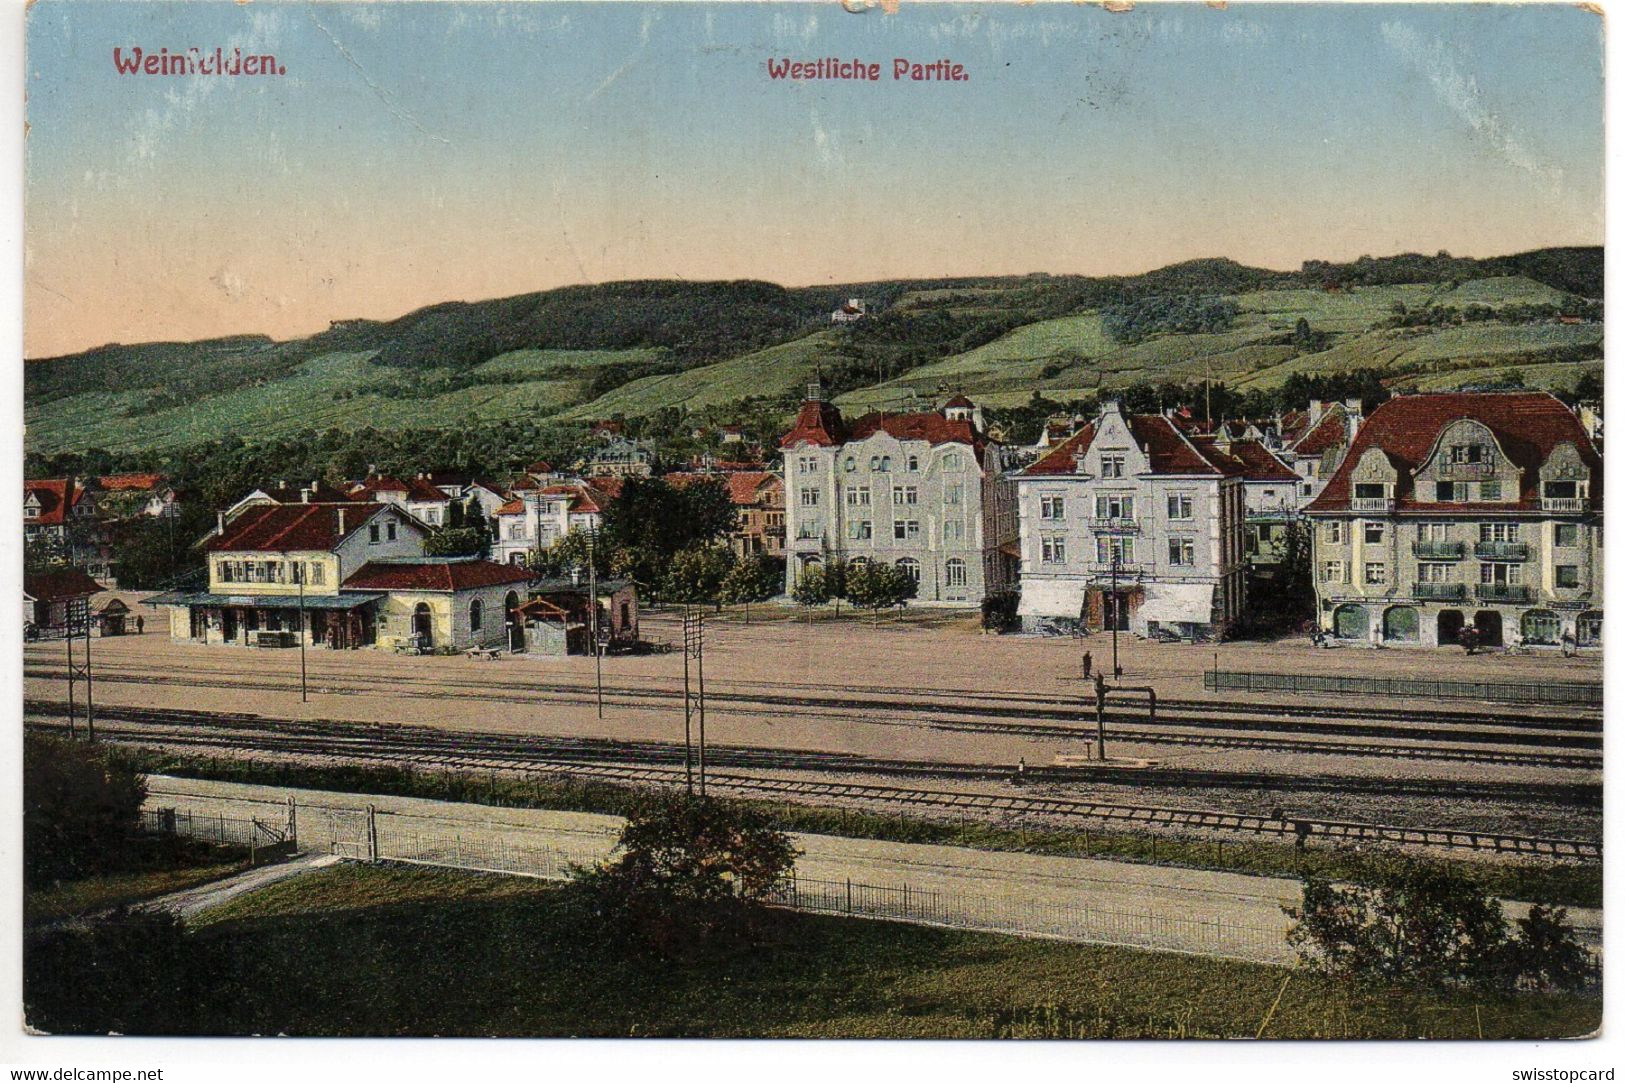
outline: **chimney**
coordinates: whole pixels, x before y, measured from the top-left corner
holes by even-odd
[[[302,487],[300,492],[301,502],[307,504],[311,502],[312,491],[310,487]]]
[[[225,524],[224,512],[220,510],[217,514],[217,521],[216,536],[223,536]]]
[[[1105,400],[1101,404],[1102,416],[1111,415],[1123,416],[1122,405],[1120,400],[1114,398]]]
[[[1308,406],[1308,426],[1311,428],[1318,423],[1323,414],[1324,408],[1322,401],[1318,399],[1311,399]]]
[[[338,533],[341,539],[346,532],[345,525],[345,508],[341,506],[337,509],[338,521]]]

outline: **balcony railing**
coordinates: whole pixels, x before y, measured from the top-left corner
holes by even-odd
[[[1529,589],[1526,585],[1515,584],[1491,583],[1476,585],[1475,595],[1479,600],[1494,601],[1526,602],[1529,597]]]
[[[1139,524],[1137,519],[1132,517],[1111,517],[1109,518],[1090,518],[1089,523],[1091,530],[1097,532],[1124,533],[1139,533]]]
[[[1351,499],[1351,510],[1355,512],[1389,512],[1393,510],[1394,502],[1393,497],[1356,497]]]
[[[1116,566],[1118,578],[1122,580],[1137,578],[1145,574],[1150,570],[1150,566],[1136,563],[1124,563],[1120,562]],[[1096,577],[1110,579],[1113,568],[1113,563],[1095,561],[1089,563],[1088,568]]]
[[[1519,561],[1526,560],[1528,556],[1528,545],[1522,542],[1508,541],[1478,541],[1474,548],[1475,555],[1481,558]]]
[[[1466,546],[1462,541],[1418,541],[1413,544],[1413,553],[1417,558],[1429,560],[1459,560],[1465,556]]]
[[[1413,596],[1418,599],[1429,600],[1463,600],[1466,595],[1466,585],[1461,583],[1414,583],[1413,588]]]
[[[1562,497],[1542,496],[1542,511],[1563,513],[1582,512],[1587,510],[1588,498],[1582,497]]]

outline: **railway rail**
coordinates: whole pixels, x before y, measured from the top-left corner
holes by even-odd
[[[674,784],[685,777],[681,747],[646,742],[615,747],[611,742],[510,736],[501,734],[441,735],[406,732],[402,727],[360,727],[331,723],[292,723],[243,715],[146,711],[147,725],[120,718],[116,710],[107,713],[104,732],[113,739],[160,745],[311,754],[362,761],[429,764],[437,767],[561,774],[617,782]],[[708,770],[707,783],[728,792],[799,799],[875,801],[898,806],[1221,831],[1294,838],[1303,843],[1316,839],[1346,842],[1370,842],[1582,860],[1601,860],[1601,842],[1514,834],[1467,828],[1413,827],[1313,818],[1269,816],[1232,811],[1112,802],[1084,798],[980,793],[883,784],[766,777]],[[721,766],[828,772],[895,771],[897,764],[831,753],[777,753],[721,748],[712,751],[712,762]],[[57,729],[58,723],[36,721],[33,725]],[[170,732],[152,732],[167,723]]]
[[[1205,717],[1148,719],[1139,713],[1108,709],[1106,718],[1119,741],[1450,761],[1600,770],[1602,738],[1594,720],[1417,713],[1403,724],[1375,716],[1369,721],[1316,721],[1308,708],[1291,705],[1225,705],[1216,709],[1197,701],[1175,701],[1171,708],[1159,701],[1159,714],[1212,712]],[[967,702],[945,702],[929,692],[909,698],[873,695],[851,696],[708,691],[708,705],[714,713],[759,714],[764,710],[849,712],[843,721],[1072,740],[1094,722],[1092,711],[1080,705],[1041,706],[1051,696],[1005,702],[983,698]],[[593,700],[592,686],[533,683],[504,679],[500,693],[482,681],[437,673],[425,676],[344,677],[350,686],[332,687],[332,675],[323,675],[317,688],[326,694],[388,689],[392,695],[532,704],[585,705]],[[228,674],[156,674],[113,667],[98,674],[101,683],[178,684],[257,690],[291,689],[292,675],[253,678]],[[610,685],[604,691],[611,702],[627,705],[674,702],[681,690]],[[30,677],[62,677],[62,670],[36,666],[24,671]]]

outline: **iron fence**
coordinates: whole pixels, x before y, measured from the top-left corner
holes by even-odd
[[[245,847],[269,846],[282,842],[286,836],[280,827],[259,819],[227,816],[222,813],[199,812],[188,808],[147,808],[141,812],[143,830],[154,833],[171,834],[215,844]]]
[[[1389,678],[1206,670],[1204,674],[1204,689],[1210,691],[1272,691],[1464,699],[1503,703],[1600,707],[1603,702],[1603,688],[1601,682],[1545,682],[1469,681],[1414,678]]]

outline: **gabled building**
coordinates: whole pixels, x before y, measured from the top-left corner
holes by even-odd
[[[1229,438],[1235,428],[1221,427],[1215,436],[1192,436],[1193,443],[1208,445],[1241,463],[1245,509],[1245,551],[1248,562],[1256,566],[1270,566],[1281,562],[1288,525],[1299,517],[1302,478],[1257,437]]]
[[[654,471],[655,457],[653,447],[645,441],[629,439],[618,435],[603,434],[602,443],[578,464],[582,474],[589,476],[601,475],[624,478],[629,477],[651,477]]]
[[[68,477],[57,479],[27,479],[23,488],[24,543],[39,543],[52,548],[63,564],[81,567],[89,576],[111,583],[113,579],[110,547],[99,522],[99,507],[102,491],[94,480]]]
[[[372,559],[346,577],[341,590],[352,597],[382,595],[373,608],[377,645],[382,648],[410,647],[423,652],[444,649],[457,650],[491,646],[513,649],[514,612],[524,603],[531,576],[527,569],[469,557],[415,557]]]
[[[161,473],[126,473],[98,477],[97,482],[104,496],[101,502],[104,517],[109,508],[116,508],[120,516],[145,516],[161,518],[173,515],[177,509],[177,494]]]
[[[369,476],[350,490],[350,497],[398,505],[427,526],[437,528],[450,525],[451,507],[456,498],[448,495],[423,475],[406,480],[384,475]]]
[[[492,557],[499,563],[522,564],[530,551],[548,549],[573,530],[593,531],[601,524],[603,509],[609,505],[610,497],[593,485],[578,482],[553,484],[517,490],[510,501],[498,508],[492,519],[494,526]]]
[[[736,524],[729,536],[729,547],[740,559],[760,554],[783,559],[785,548],[784,482],[776,473],[764,470],[732,470],[711,472],[680,472],[663,475],[666,481],[676,487],[700,480],[716,480],[724,485],[737,514]]]
[[[838,559],[854,563],[885,562],[903,569],[917,584],[916,604],[974,606],[991,594],[1013,589],[1017,570],[1013,547],[1017,530],[1014,493],[1006,450],[977,427],[975,405],[950,405],[937,412],[903,414],[871,413],[848,423],[814,384],[791,429],[782,439],[787,563],[786,588],[791,588],[805,567]]]
[[[103,586],[79,568],[65,567],[45,571],[25,572],[23,586],[23,616],[25,632],[31,636],[64,633],[71,623],[87,622],[90,618],[89,599],[104,590]]]
[[[318,480],[296,484],[279,480],[272,483],[255,488],[224,511],[223,516],[227,523],[234,521],[241,513],[249,508],[281,504],[312,503],[330,504],[335,503],[365,503],[369,498],[351,496],[348,488],[341,490]]]
[[[1313,546],[1321,628],[1343,640],[1400,644],[1445,645],[1457,642],[1463,627],[1475,627],[1482,645],[1600,646],[1602,623],[1602,460],[1576,415],[1549,393],[1518,391],[1400,395],[1375,409],[1320,494],[1304,511],[1315,525]]]
[[[1363,422],[1360,399],[1350,399],[1345,402],[1328,404],[1312,399],[1306,411],[1289,411],[1281,417],[1277,426],[1278,456],[1299,475],[1299,494],[1301,503],[1306,504],[1317,497],[1338,467]]]
[[[1245,595],[1245,465],[1208,438],[1190,437],[1168,415],[1127,415],[1115,401],[1104,404],[1099,415],[1016,476],[1020,516],[1021,599],[1018,611],[1024,630],[1072,629],[1129,631],[1140,636],[1219,637],[1242,615]]]
[[[212,644],[287,646],[303,641],[316,646],[353,647],[374,643],[380,593],[343,589],[346,578],[369,561],[422,557],[429,531],[421,522],[394,503],[343,502],[258,505],[246,508],[229,523],[222,513],[215,532],[201,545],[207,562],[207,591],[176,591],[149,598],[146,604],[168,608],[172,639]]]

